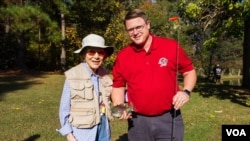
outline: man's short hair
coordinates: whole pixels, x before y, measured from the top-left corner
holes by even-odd
[[[124,21],[124,25],[126,21],[131,19],[141,17],[143,19],[144,19],[145,22],[148,22],[148,18],[145,12],[140,9],[133,9],[129,11],[126,15]]]

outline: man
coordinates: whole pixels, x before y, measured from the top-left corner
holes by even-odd
[[[83,62],[70,69],[65,72],[66,78],[63,90],[60,104],[59,115],[61,125],[61,129],[57,131],[62,135],[67,137],[67,141],[110,141],[111,137],[110,133],[109,120],[112,119],[110,107],[110,97],[112,86],[112,80],[106,71],[101,66],[104,60],[108,57],[113,53],[113,47],[105,45],[105,41],[103,37],[95,34],[88,34],[82,41],[82,47],[74,52],[75,53],[79,54]]]
[[[175,141],[183,141],[184,128],[183,121],[181,116],[180,109],[183,105],[189,101],[191,91],[192,91],[196,83],[196,73],[191,60],[187,56],[184,51],[175,40],[165,38],[156,36],[150,33],[150,24],[145,13],[139,9],[134,9],[129,11],[125,17],[124,24],[132,43],[128,45],[118,53],[113,69],[113,87],[111,96],[114,106],[119,106],[124,104],[124,95],[125,89],[127,89],[128,95],[128,103],[134,110],[131,114],[125,110],[123,112],[119,119],[128,119],[128,137],[129,141],[155,141],[159,140],[164,141],[170,141],[174,135]],[[183,88],[180,89],[177,82],[177,74],[179,71],[183,77]]]
[[[217,64],[213,69],[215,82],[216,84],[220,84],[221,82],[220,83],[221,77],[221,72],[222,70],[219,64]]]

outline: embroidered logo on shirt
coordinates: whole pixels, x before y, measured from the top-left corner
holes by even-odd
[[[160,67],[167,66],[168,60],[169,59],[164,58],[160,58],[158,64],[160,64]]]

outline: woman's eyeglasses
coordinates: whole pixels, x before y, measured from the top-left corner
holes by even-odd
[[[102,57],[105,56],[106,53],[105,53],[104,49],[100,50],[96,50],[90,49],[91,50],[87,50],[87,54],[90,56],[94,56],[96,53],[100,56]]]
[[[138,32],[142,31],[146,24],[145,22],[143,25],[137,26],[133,28],[127,29],[127,32],[130,34],[132,34],[134,31],[135,30]]]

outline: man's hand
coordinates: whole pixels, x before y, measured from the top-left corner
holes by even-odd
[[[120,120],[125,119],[132,118],[132,113],[133,109],[130,108],[132,107],[127,107],[126,104],[119,104],[121,105],[117,105],[112,108],[112,115],[119,118]]]
[[[131,112],[127,112],[125,109],[122,114],[119,118],[121,120],[126,120],[130,118],[132,118],[132,113]]]
[[[173,103],[172,104],[174,105],[174,109],[177,110],[179,110],[183,105],[189,101],[190,97],[186,92],[182,91],[178,91],[177,93],[173,98]]]

